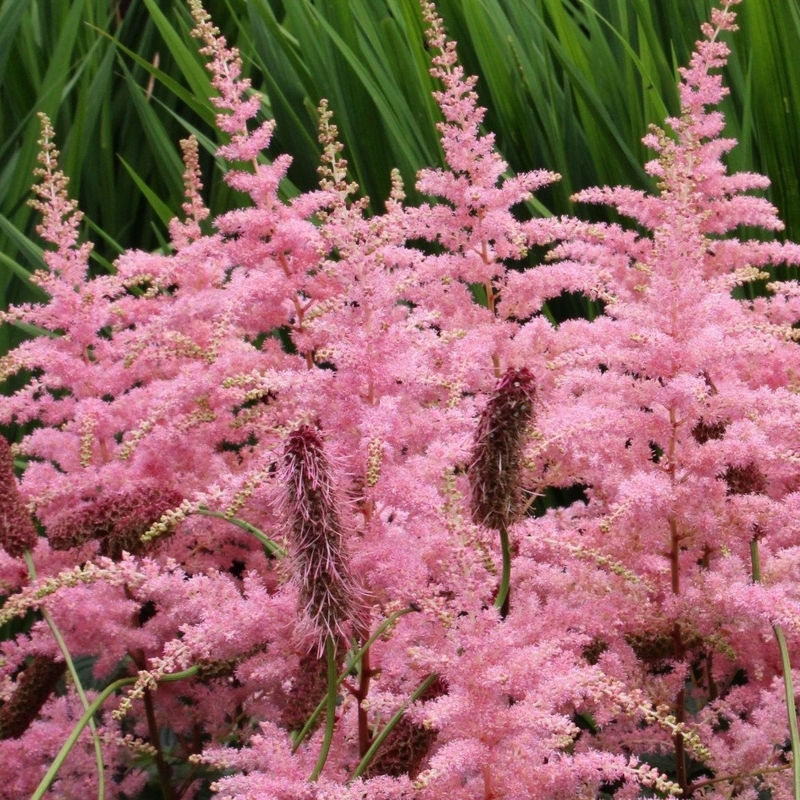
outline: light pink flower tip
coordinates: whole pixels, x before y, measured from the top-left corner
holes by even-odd
[[[20,495],[13,469],[13,459],[10,447],[6,439],[0,435],[0,545],[14,558],[22,556],[26,550],[32,549],[36,545],[37,533]]]
[[[88,260],[92,247],[90,243],[79,244],[79,229],[83,215],[78,209],[76,201],[69,198],[67,190],[69,180],[59,168],[58,160],[60,154],[54,143],[55,133],[49,118],[40,112],[41,131],[40,150],[37,160],[40,165],[34,172],[39,182],[33,187],[37,197],[28,203],[42,215],[42,221],[37,227],[37,233],[47,242],[56,246],[56,251],[45,251],[44,259],[51,273],[58,275],[66,282],[73,284],[84,282],[87,270]]]

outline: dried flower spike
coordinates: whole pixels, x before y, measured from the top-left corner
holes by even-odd
[[[318,654],[323,653],[326,635],[338,643],[347,633],[354,616],[357,591],[348,569],[339,509],[334,490],[331,466],[323,451],[323,443],[318,431],[308,425],[303,425],[289,434],[285,443],[283,474],[285,490],[285,514],[289,528],[294,578],[300,588],[300,606],[320,634]]]
[[[117,561],[121,559],[124,551],[139,556],[153,548],[151,543],[142,541],[142,535],[165,513],[181,504],[183,497],[174,490],[167,488],[142,486],[132,491],[118,491],[99,497],[85,506],[63,515],[46,530],[51,547],[56,550],[64,550],[81,545],[93,538],[100,542],[100,553]]]
[[[290,731],[299,731],[314,712],[320,700],[326,696],[327,688],[327,663],[325,658],[320,658],[316,652],[310,652],[302,655],[290,689],[286,692],[285,701],[281,708],[280,719],[280,725]],[[318,717],[317,724],[322,718]]]
[[[475,435],[469,471],[472,517],[475,523],[494,530],[507,529],[521,513],[522,499],[520,488],[521,458],[527,429],[533,417],[533,404],[535,397],[535,382],[532,373],[525,367],[508,369],[498,383],[481,416]]]
[[[10,447],[6,439],[0,435],[0,545],[14,558],[21,557],[26,550],[33,549],[36,543],[37,533],[20,495],[13,469],[13,459]]]
[[[34,720],[45,703],[51,695],[66,669],[66,665],[63,661],[57,662],[52,657],[37,655],[31,661],[18,678],[15,690],[10,699],[0,707],[0,740],[15,738],[22,736]]]
[[[728,466],[722,477],[727,485],[727,494],[732,495],[765,494],[767,487],[767,479],[755,463],[751,462],[743,466]]]

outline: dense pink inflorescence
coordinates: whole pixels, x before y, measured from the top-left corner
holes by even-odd
[[[576,200],[610,205],[637,226],[586,224],[576,219],[518,221],[513,207],[557,177],[544,171],[511,177],[483,124],[474,79],[465,75],[433,5],[424,2],[446,167],[421,171],[417,188],[438,201],[409,209],[397,176],[383,214],[368,218],[352,184],[327,104],[320,104],[321,187],[286,204],[277,195],[290,158],[262,159],[273,123],[254,124],[261,100],[250,92],[239,60],[196,1],[191,8],[217,92],[218,127],[229,136],[219,155],[238,165],[226,178],[246,201],[207,227],[196,141],[185,141],[185,219],[171,222],[172,253],[127,252],[112,276],[90,277],[75,204],[68,199],[49,124],[44,122],[38,198],[48,269],[35,277],[50,300],[8,310],[3,320],[25,319],[53,334],[27,342],[0,361],[1,378],[25,370],[32,376],[21,390],[0,398],[0,422],[36,423],[18,446],[29,462],[18,486],[8,454],[2,515],[19,519],[2,533],[0,624],[45,605],[74,655],[91,655],[96,680],[127,674],[136,680],[117,717],[103,714],[104,760],[128,796],[135,796],[153,745],[169,747],[168,760],[226,770],[214,789],[230,800],[512,798],[640,797],[644,787],[716,799],[769,787],[775,800],[791,797],[780,665],[770,626],[783,625],[792,651],[800,645],[797,545],[800,519],[799,289],[795,283],[770,284],[771,295],[746,302],[733,292],[776,263],[800,263],[799,247],[731,237],[738,226],[781,227],[768,201],[745,192],[767,186],[763,176],[727,174],[720,101],[732,2],[716,10],[681,81],[681,115],[647,135],[655,193],[605,187],[582,191]],[[49,628],[37,621],[29,631],[0,644],[0,799],[30,795],[81,712],[73,690],[56,687],[60,659]],[[325,738],[324,726],[311,726],[300,743],[297,733],[326,692],[326,666],[318,657],[325,636],[335,637],[344,661],[381,627],[380,634],[342,682],[327,762],[318,781],[309,782]],[[600,302],[597,319],[548,323],[541,306],[562,291],[578,291]],[[514,523],[513,606],[502,614],[492,606],[502,554],[494,531]],[[85,795],[95,764],[86,735],[63,767],[58,792]],[[351,779],[370,745],[396,713],[403,712],[372,765]],[[530,248],[556,241],[548,263],[520,271]],[[762,556],[762,583],[753,582],[750,549],[755,540]],[[655,753],[673,765],[671,780],[646,762]],[[29,548],[40,576],[33,580],[19,562]],[[27,510],[33,509],[47,535],[38,539]],[[405,706],[425,680],[433,688]],[[690,757],[708,779],[689,774]]]

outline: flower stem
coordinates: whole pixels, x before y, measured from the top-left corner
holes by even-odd
[[[346,664],[344,670],[336,678],[337,689],[358,664],[374,642],[401,616],[420,609],[409,607],[391,614],[377,629],[374,633]],[[325,705],[327,700],[327,695],[320,702],[303,727],[294,738],[293,753],[297,750],[308,734]]]
[[[266,549],[270,556],[281,559],[285,557],[286,552],[282,547],[272,540],[267,537],[262,531],[248,522],[237,517],[227,515],[225,513],[213,511],[203,506],[196,509],[195,513],[206,516],[218,518],[225,520],[238,527],[252,534],[262,545]]]
[[[506,618],[510,609],[510,582],[511,560],[511,550],[509,536],[505,524],[499,529],[502,555],[502,569],[501,582],[497,597],[494,606],[499,609],[502,620]]]
[[[782,667],[786,702],[788,723],[792,754],[793,790],[793,800],[800,800],[800,770],[798,763],[800,756],[800,736],[798,732],[798,727],[791,665],[787,643],[781,626],[775,622],[773,629],[779,649]],[[761,583],[761,576],[760,557],[758,547],[758,540],[755,536],[750,540],[750,545],[753,579],[754,583]]]
[[[322,745],[319,756],[313,771],[309,778],[310,782],[316,781],[321,773],[327,759],[332,741],[335,723],[335,717],[338,687],[335,652],[336,648],[333,638],[329,633],[326,637],[326,651],[328,671],[328,691],[326,699],[327,705],[326,727]]]
[[[370,681],[372,674],[369,662],[369,650],[365,650],[361,659],[359,673],[359,684],[355,696],[358,703],[358,719],[359,753],[360,757],[364,757],[370,746],[370,733],[368,723],[367,710],[363,703],[367,698],[369,691]]]
[[[43,605],[40,610],[57,643],[63,657],[81,703],[86,712],[90,706],[79,676],[66,643],[49,611]],[[94,720],[90,717],[89,724],[93,740],[98,776],[98,800],[105,800],[105,767],[99,738]],[[26,549],[24,555],[31,581],[36,581],[37,573],[30,551]]]
[[[64,761],[77,741],[84,728],[93,721],[93,716],[100,708],[108,697],[124,686],[137,683],[138,676],[130,676],[115,681],[104,689],[89,706],[82,717],[75,726],[32,796],[29,800],[41,800],[47,792]],[[198,667],[194,666],[186,670],[169,675],[162,676],[159,681],[168,682],[180,680],[194,676],[198,671]]]
[[[349,780],[348,784],[360,777],[368,767],[378,749],[388,736],[403,716],[410,705],[418,699],[438,678],[438,673],[431,673],[417,688],[405,702],[401,706],[374,740]]]
[[[155,759],[163,800],[174,800],[171,781],[171,770],[164,757],[160,739],[159,730],[155,714],[155,710],[152,693],[149,688],[144,688],[143,699],[150,738],[155,750]]]

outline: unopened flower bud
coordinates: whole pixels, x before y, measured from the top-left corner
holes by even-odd
[[[0,707],[0,740],[18,738],[26,731],[56,687],[57,683],[64,674],[66,666],[64,662],[56,662],[52,657],[36,655],[18,678],[16,687],[10,699]]]
[[[765,494],[767,487],[767,479],[755,463],[751,462],[743,466],[728,466],[722,477],[727,485],[727,494],[732,495]]]
[[[289,434],[285,446],[282,476],[285,489],[284,511],[289,529],[294,580],[300,589],[300,607],[320,634],[319,653],[323,650],[326,636],[331,636],[335,642],[346,636],[353,623],[358,592],[349,572],[343,540],[341,517],[335,493],[331,466],[323,451],[323,443],[318,431],[308,425],[303,425]]]
[[[438,736],[438,730],[433,726],[413,722],[407,713],[400,720],[383,743],[369,767],[369,776],[384,775],[395,777],[407,775],[413,779],[418,775],[421,766],[427,757]],[[430,701],[447,694],[447,685],[442,679],[438,679],[420,696],[419,701]]]
[[[33,549],[36,543],[37,535],[34,525],[20,495],[13,469],[13,458],[9,444],[5,438],[0,435],[0,545],[14,558],[21,557],[26,550]]]
[[[499,382],[482,413],[475,435],[471,460],[468,471],[471,491],[471,507],[473,522],[494,530],[507,529],[518,517],[522,508],[522,497],[520,483],[521,464],[526,432],[533,417],[533,405],[535,397],[535,382],[532,373],[525,367],[508,369]]]
[[[314,711],[322,698],[326,696],[327,688],[327,661],[315,652],[310,652],[302,655],[290,689],[286,693],[280,715],[280,725],[290,731],[300,730]]]
[[[47,526],[47,535],[52,549],[63,550],[80,546],[92,538],[100,541],[100,553],[115,560],[120,560],[124,551],[139,556],[152,549],[152,543],[142,542],[142,535],[165,513],[181,504],[183,497],[177,492],[167,487],[141,486],[135,489],[117,491],[102,495],[75,510],[67,512]]]

